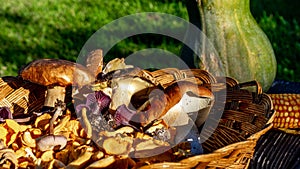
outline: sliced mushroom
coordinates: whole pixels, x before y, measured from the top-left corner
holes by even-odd
[[[5,163],[7,161],[9,161],[11,164],[11,168],[17,168],[18,164],[18,162],[16,154],[12,149],[7,148],[4,144],[2,140],[0,140],[0,168],[1,166],[1,165]]]
[[[65,101],[65,92],[67,86],[76,85],[80,87],[89,84],[93,82],[95,78],[89,71],[86,67],[83,66],[70,61],[58,59],[40,59],[34,61],[30,63],[25,67],[19,71],[19,76],[26,80],[45,86],[47,86],[47,94],[44,105],[46,107],[54,107],[57,100]]]
[[[116,157],[114,156],[110,156],[106,157],[95,162],[94,162],[87,167],[87,169],[102,168],[106,168],[112,164],[116,161]]]
[[[132,146],[134,139],[131,137],[126,136],[122,137],[118,135],[119,136],[113,137],[109,137],[104,139],[102,144],[101,144],[102,146],[105,150],[107,154],[114,155],[128,155],[132,147]]]
[[[136,158],[143,158],[150,157],[156,155],[161,154],[166,151],[167,151],[171,148],[169,143],[163,141],[152,139],[135,139],[134,146],[133,144],[134,148],[132,151],[130,155]]]
[[[86,61],[86,66],[89,71],[95,76],[93,77],[97,77],[97,76],[101,71],[102,73],[103,61],[103,51],[101,49],[97,49],[92,51],[88,54]]]
[[[106,74],[109,72],[113,72],[112,71],[120,69],[133,68],[133,66],[131,65],[126,65],[125,63],[125,59],[123,58],[116,58],[107,63],[104,69],[103,68],[103,73]]]
[[[88,163],[91,158],[93,154],[93,152],[85,151],[87,152],[85,152],[82,154],[75,160],[70,163],[66,166],[66,169],[79,168],[81,168]]]
[[[36,140],[32,138],[31,133],[29,131],[25,131],[22,136],[22,143],[26,146],[31,147],[35,147],[36,145]]]

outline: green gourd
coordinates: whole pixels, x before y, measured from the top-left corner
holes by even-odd
[[[199,26],[217,52],[218,54],[224,69],[225,75],[236,79],[240,82],[244,82],[253,80],[257,80],[262,86],[264,91],[268,90],[275,78],[277,65],[273,49],[268,38],[258,25],[250,11],[250,0],[199,0],[196,4],[198,7],[199,16],[194,12],[190,11],[195,11],[195,7],[192,7],[191,4],[187,5],[190,21]],[[197,63],[200,68],[205,68],[202,61],[206,59],[207,63],[208,57],[204,58],[203,56],[210,55],[206,53],[205,55],[201,54],[200,59]],[[220,71],[213,67],[209,69],[214,72]],[[205,45],[205,43],[201,43],[201,45]]]

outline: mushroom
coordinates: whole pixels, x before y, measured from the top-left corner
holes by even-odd
[[[123,58],[116,58],[107,63],[104,69],[103,68],[103,73],[106,74],[115,70],[123,69],[132,68],[134,67],[131,65],[126,65],[125,63],[125,59]]]
[[[183,126],[188,124],[191,117],[189,116],[192,116],[199,112],[199,114],[195,122],[198,127],[202,125],[206,119],[213,102],[212,97],[198,96],[193,93],[189,91],[189,92],[184,93],[179,102],[168,110],[168,112],[162,117],[161,117],[168,125],[173,126]]]
[[[50,108],[55,106],[55,102],[58,100],[65,101],[66,86],[76,85],[79,87],[89,84],[93,82],[95,77],[89,71],[87,68],[79,64],[70,61],[58,59],[40,59],[34,61],[30,63],[25,67],[19,71],[19,76],[26,80],[45,86],[47,86],[47,91],[45,100],[44,107],[50,107]]]
[[[139,92],[144,91],[143,94],[147,94],[155,87],[154,84],[151,83],[144,80],[139,77],[133,77],[135,78],[129,77],[128,78],[118,79],[120,78],[113,79],[112,86],[112,96],[111,100],[112,100],[110,107],[110,109],[114,111],[120,106],[124,103],[127,107],[130,103],[132,95]]]
[[[62,115],[63,112],[66,108],[66,104],[59,100],[58,100],[55,104],[56,111],[55,111],[53,116],[50,121],[50,134],[53,135],[54,133],[54,123],[58,117]]]
[[[41,151],[46,151],[51,150],[58,145],[60,150],[64,148],[66,146],[67,142],[67,138],[61,135],[48,135],[37,139],[37,148]]]
[[[92,51],[88,54],[86,61],[86,66],[89,71],[95,76],[93,77],[97,77],[98,74],[102,72],[103,62],[103,51],[101,49],[97,49]]]
[[[44,151],[51,150],[55,147],[58,146],[60,146],[60,150],[61,149],[65,147],[67,143],[67,139],[65,136],[59,135],[54,135],[54,123],[58,117],[59,116],[63,114],[61,113],[65,110],[66,106],[62,101],[57,101],[56,105],[55,103],[55,108],[56,110],[53,116],[50,121],[50,134],[44,137],[41,137],[37,139],[37,143],[36,143],[39,150]]]
[[[180,112],[185,111],[194,111],[199,110],[202,108],[208,107],[204,114],[199,115],[197,121],[200,121],[197,125],[204,122],[209,112],[209,108],[210,108],[214,99],[212,92],[208,89],[204,87],[191,82],[185,81],[179,81],[174,83],[166,88],[163,92],[159,90],[155,90],[151,93],[152,97],[150,97],[149,102],[148,110],[147,110],[134,114],[131,119],[131,124],[140,125],[144,127],[151,122],[160,118],[167,114],[169,110],[181,101],[182,97],[186,94],[192,95],[196,96],[200,98],[207,98],[207,104],[201,105],[193,103],[191,102],[195,99],[187,99],[186,101],[182,101],[182,103],[189,104],[194,104],[191,108],[187,108],[190,106],[176,106],[179,108],[171,111],[176,111]],[[198,105],[198,110],[197,108]]]
[[[17,168],[18,164],[18,162],[16,154],[13,149],[8,148],[5,146],[4,145],[3,140],[0,140],[0,167],[1,167],[3,163],[4,164],[5,164],[7,160],[8,161],[11,163],[11,167],[9,168]]]

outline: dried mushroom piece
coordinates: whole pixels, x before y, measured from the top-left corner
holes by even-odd
[[[3,140],[5,141],[4,144],[8,146],[9,146],[13,143],[14,143],[18,136],[21,130],[23,130],[25,129],[21,127],[18,123],[11,119],[6,119],[4,124],[3,127],[7,130],[7,134],[5,139]]]
[[[54,152],[53,150],[49,150],[44,152],[43,153],[40,158],[42,161],[43,162],[48,162],[53,160],[54,158],[54,154],[53,156]]]
[[[89,71],[95,76],[93,77],[97,77],[98,74],[102,72],[103,62],[103,51],[101,49],[97,49],[92,51],[87,55],[86,62],[86,66]]]
[[[79,137],[81,129],[82,129],[82,127],[79,121],[77,120],[70,120],[70,122],[69,120],[65,126],[65,131],[69,132],[73,135],[75,136],[73,137]]]
[[[114,156],[109,156],[107,157],[94,162],[87,167],[87,169],[97,169],[106,168],[111,165],[116,161],[116,157]]]
[[[122,135],[127,136],[128,134],[132,134],[134,133],[134,129],[132,127],[128,126],[124,126],[124,127],[118,129],[114,131],[101,131],[99,134],[100,137],[104,136],[105,137],[115,137],[119,135]]]
[[[64,133],[64,129],[68,122],[70,121],[71,117],[70,115],[65,115],[59,122],[55,127],[53,130],[53,134],[61,134],[63,131]]]
[[[122,69],[133,68],[133,66],[132,65],[128,65],[125,63],[125,59],[123,58],[116,58],[108,62],[105,66],[103,70],[103,73],[106,74],[110,72],[112,72],[116,70]]]
[[[176,128],[172,127],[171,127],[167,125],[166,124],[164,120],[160,120],[156,122],[145,131],[144,133],[148,134],[154,138],[154,139],[163,141],[167,142],[171,144],[173,144],[175,140],[174,141],[176,133]]]
[[[11,167],[9,168],[14,168],[16,169],[18,166],[18,162],[17,157],[15,153],[12,149],[6,148],[6,147],[3,142],[3,140],[0,140],[0,167],[7,164]]]
[[[90,161],[93,154],[93,152],[85,151],[87,152],[82,153],[78,158],[70,163],[66,166],[66,169],[78,168],[82,168],[84,166]]]
[[[49,128],[49,123],[52,117],[50,114],[46,113],[42,114],[41,116],[37,117],[34,123],[34,127],[39,128],[42,130],[46,130],[47,128],[48,126]]]
[[[107,154],[114,155],[128,155],[131,150],[133,143],[134,139],[131,137],[125,136],[123,137],[119,135],[115,137],[111,137],[105,138],[103,139],[103,143],[99,143],[103,148]]]
[[[2,140],[4,145],[8,145],[6,144],[7,140],[7,136],[9,132],[8,132],[7,128],[4,127],[4,124],[0,124],[0,134],[1,132],[0,136],[0,140]]]
[[[103,151],[97,151],[95,152],[94,152],[91,158],[94,160],[92,161],[96,161],[99,160],[105,156],[103,155],[105,155]]]
[[[49,164],[48,169],[65,168],[66,167],[64,163],[56,159],[53,159]]]
[[[75,85],[81,87],[90,84],[95,81],[95,77],[89,71],[86,67],[83,66],[70,61],[58,59],[40,59],[34,61],[30,63],[25,67],[19,71],[19,76],[26,80],[45,86],[47,86],[47,92],[45,101],[44,106],[47,107],[54,107],[57,100],[65,101],[66,86]]]
[[[54,156],[55,158],[56,159],[64,163],[64,164],[68,164],[70,159],[70,154],[72,150],[71,147],[71,145],[67,145],[65,148],[60,151],[54,154],[56,155]]]
[[[33,148],[36,147],[36,140],[32,138],[31,133],[28,131],[26,131],[22,133],[22,137],[21,138],[23,145],[25,145],[25,146]]]
[[[163,141],[150,138],[148,139],[135,139],[134,145],[133,146],[134,150],[132,151],[131,152],[131,157],[138,158],[144,158],[154,156],[160,154],[162,154],[167,151],[171,149],[170,144],[166,142]]]

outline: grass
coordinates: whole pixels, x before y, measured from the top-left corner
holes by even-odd
[[[0,48],[0,76],[13,75],[17,75],[17,70],[23,65],[35,59],[42,58],[60,58],[75,61],[82,47],[85,43],[98,29],[114,20],[124,16],[141,12],[160,12],[172,14],[188,20],[187,12],[184,3],[179,0],[165,0],[157,1],[135,0],[118,1],[104,0],[99,1],[89,0],[75,1],[77,0],[55,0],[45,1],[33,0],[27,1],[23,0],[19,1],[14,1],[0,0],[0,18],[1,22],[0,41],[2,42]],[[271,0],[252,0],[252,11],[257,21],[269,38],[273,46],[276,56],[278,64],[277,78],[293,81],[300,81],[300,64],[296,62],[300,52],[300,41],[299,14],[289,8],[295,8],[297,2],[289,0],[288,3],[277,0],[269,2]],[[165,49],[175,54],[179,53],[181,46],[180,42],[169,38],[150,35],[142,35],[129,38],[122,41],[112,48],[108,53],[109,57],[122,57],[127,56],[136,51],[151,47]],[[161,24],[167,29],[168,23]]]
[[[257,21],[268,37],[271,42],[276,56],[277,62],[277,79],[281,79],[291,81],[300,81],[300,62],[298,62],[300,53],[300,12],[298,8],[300,4],[300,1],[288,0],[251,0],[251,10]]]
[[[1,5],[0,10],[1,27],[0,36],[0,40],[2,44],[0,48],[0,76],[11,75],[16,75],[19,68],[26,63],[38,58],[60,58],[75,61],[82,47],[89,37],[95,33],[98,29],[114,20],[124,16],[141,12],[161,12],[170,13],[178,16],[187,19],[186,11],[182,3],[169,3],[156,1],[152,2],[131,0],[126,2],[105,0],[100,1],[86,0],[82,1],[70,0],[59,1],[61,0],[41,1],[37,0],[25,1],[12,1],[0,0]],[[129,53],[141,48],[145,48],[147,43],[140,44],[141,39],[133,38],[123,41],[110,52],[111,55],[115,55],[120,57],[125,56]],[[174,45],[174,41],[167,42],[163,41],[159,44],[154,44],[163,49],[167,49],[174,52],[181,46]]]
[[[293,19],[290,23],[284,17],[277,14],[267,16],[265,12],[263,16],[260,20],[259,23],[264,31],[265,31],[271,42],[277,59],[277,78],[286,80],[295,81],[300,81],[300,63],[298,62],[300,53],[300,26],[297,20]]]

